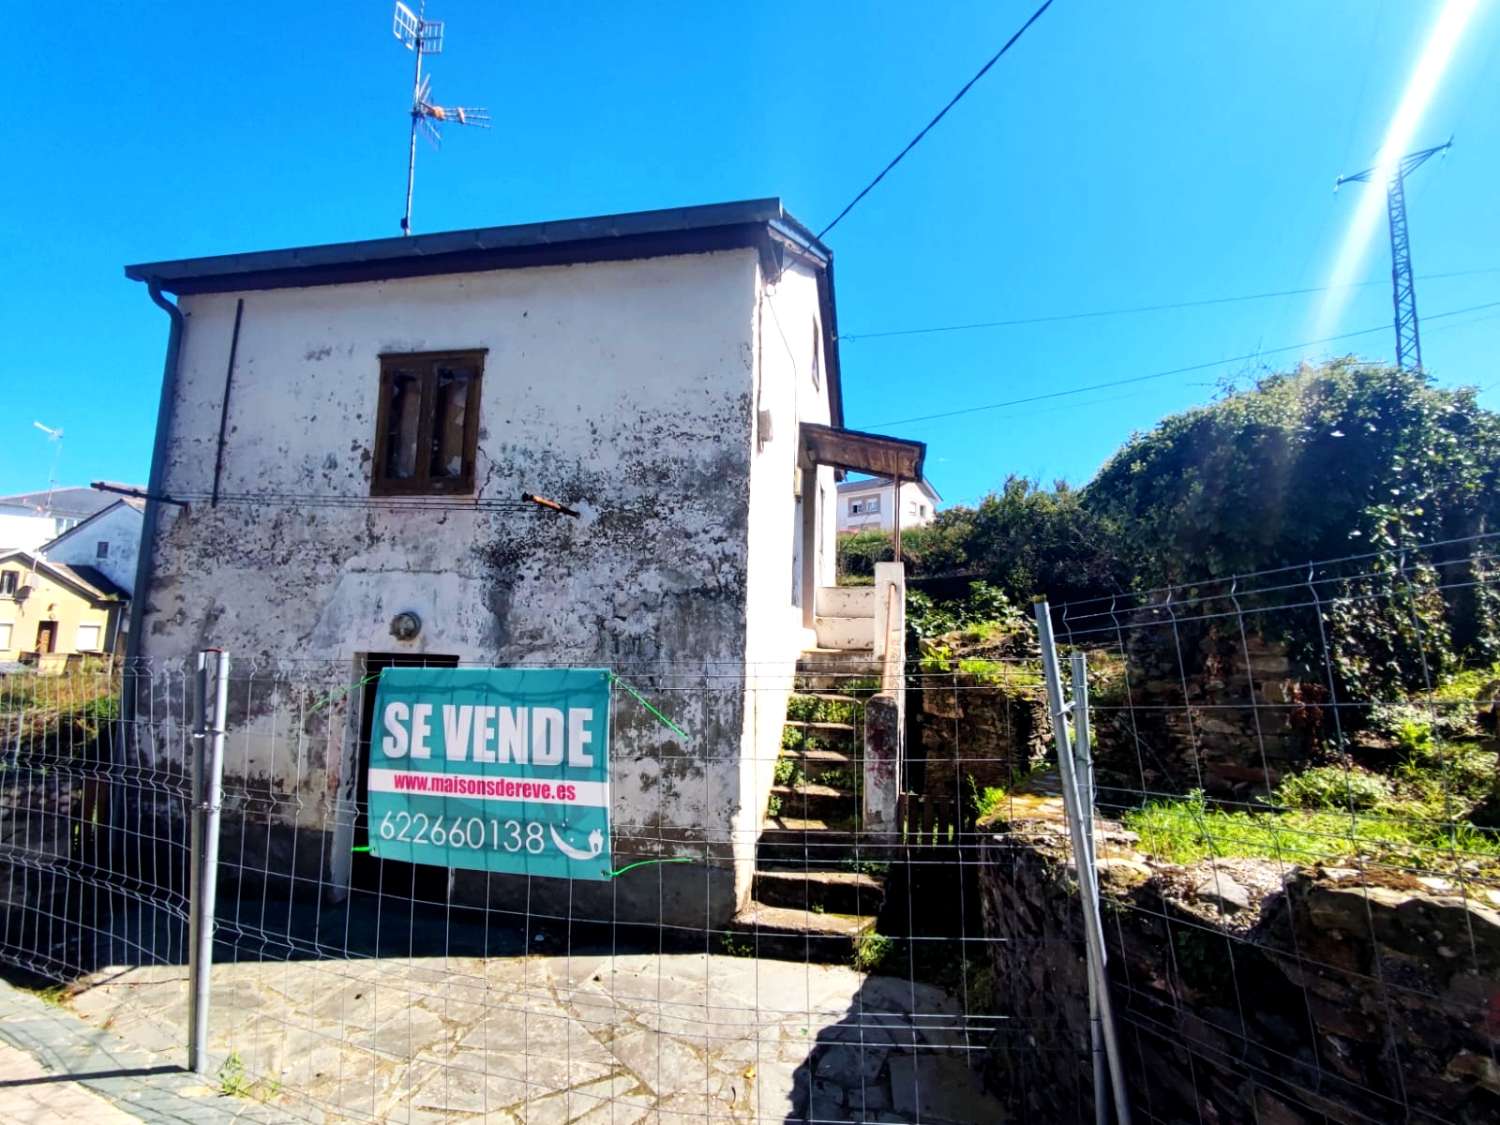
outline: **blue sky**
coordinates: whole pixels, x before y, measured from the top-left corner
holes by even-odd
[[[1316,336],[1319,294],[977,330],[876,338],[873,333],[1231,297],[1324,285],[1363,186],[1331,191],[1336,175],[1371,164],[1439,4],[1402,0],[1264,0],[1243,6],[1170,0],[1114,5],[1061,0],[829,239],[836,253],[848,422],[928,441],[930,476],[949,502],[972,502],[1012,472],[1084,482],[1129,433],[1214,395],[1218,381],[1349,349],[1376,358],[1393,354],[1384,222],[1335,332],[1381,329],[1343,342],[1277,351]],[[394,235],[403,199],[410,56],[391,39],[389,2],[266,3],[48,5],[32,10],[12,60],[2,204],[11,232],[0,252],[7,284],[0,306],[0,493],[46,486],[52,449],[32,420],[65,429],[59,474],[64,483],[146,477],[167,320],[120,271],[126,262]],[[1034,4],[533,4],[432,0],[429,15],[448,21],[448,50],[433,65],[435,96],[489,107],[493,132],[450,131],[442,152],[420,151],[414,228],[429,231],[777,195],[806,223],[821,228],[1027,17]],[[1416,138],[1426,145],[1457,135],[1453,152],[1418,171],[1408,190],[1415,267],[1419,284],[1425,365],[1441,383],[1489,386],[1481,401],[1500,408],[1500,306],[1443,318],[1437,314],[1500,301],[1500,6],[1490,0],[1470,25]],[[885,423],[1202,364],[1212,366],[1105,390],[920,423]]]

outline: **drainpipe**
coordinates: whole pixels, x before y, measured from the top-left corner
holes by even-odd
[[[136,576],[130,604],[130,626],[121,686],[121,735],[111,741],[111,764],[118,770],[127,764],[137,712],[136,668],[141,649],[144,608],[154,567],[154,542],[160,503],[155,497],[160,495],[165,471],[167,443],[170,435],[184,316],[175,304],[163,297],[157,281],[148,282],[149,297],[170,316],[170,327],[158,409],[155,438],[148,480]],[[127,783],[109,786],[109,869],[117,871],[125,856],[132,819],[142,816],[139,806],[133,807]]]
[[[164,297],[157,281],[148,281],[148,291],[152,301],[165,311],[171,320],[162,381],[153,451],[148,480],[141,543],[130,611],[130,631],[126,648],[127,669],[132,667],[139,656],[142,638],[141,631],[145,603],[154,569],[154,539],[161,503],[154,498],[161,494],[166,462],[166,452],[172,420],[181,339],[185,317],[178,306]],[[133,693],[126,693],[123,702],[128,718],[133,710]]]

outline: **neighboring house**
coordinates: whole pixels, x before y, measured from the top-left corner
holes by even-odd
[[[898,509],[901,529],[924,526],[933,522],[941,497],[928,481],[924,478],[916,481],[902,481],[899,499],[893,481],[888,479],[866,479],[842,482],[838,486],[838,529],[842,534],[869,530],[894,531]]]
[[[132,498],[116,500],[70,528],[40,548],[39,553],[49,561],[76,567],[92,567],[129,595],[134,588],[143,521],[144,501]]]
[[[641,877],[600,884],[458,872],[454,896],[548,909],[702,926],[726,919],[747,900],[796,660],[815,641],[814,590],[835,583],[835,469],[881,472],[894,448],[920,466],[921,445],[844,432],[831,253],[775,200],[759,201],[132,266],[126,275],[148,283],[173,320],[149,494],[190,504],[148,503],[132,649],[152,667],[172,667],[206,643],[266,667],[323,668],[324,682],[357,683],[391,660],[492,665],[563,664],[620,668],[689,729],[684,740],[622,693],[613,716],[610,792],[616,859],[664,854],[710,861],[654,867]],[[293,692],[258,696],[236,768],[277,792],[273,812],[243,833],[227,815],[225,855],[248,847],[340,895],[366,878],[353,824],[371,733],[359,697],[308,713]],[[303,726],[318,749],[292,771],[274,748]],[[577,519],[518,502],[527,492],[574,507]]]
[[[33,552],[84,520],[115,504],[121,497],[87,487],[60,487],[52,490],[0,496],[0,549],[10,548]]]
[[[95,568],[54,563],[26,551],[0,551],[0,662],[35,662],[45,670],[58,670],[67,663],[67,658],[82,655],[107,655],[115,651],[129,595]]]

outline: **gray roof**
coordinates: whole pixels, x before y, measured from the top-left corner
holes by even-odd
[[[691,252],[751,244],[745,240],[751,229],[769,225],[826,261],[832,256],[804,225],[788,214],[777,197],[754,200],[573,219],[130,265],[125,268],[127,278],[156,283],[162,290],[176,294],[275,288],[459,272],[539,264],[557,264]]]
[[[30,552],[19,550],[0,551],[0,561],[21,560],[26,567],[47,573],[53,578],[73,587],[89,599],[95,601],[129,600],[129,593],[94,567],[83,565],[68,565],[44,559]]]
[[[11,507],[22,508],[33,514],[82,519],[92,516],[116,503],[119,496],[90,488],[78,486],[68,486],[50,490],[0,496],[0,507]]]
[[[890,480],[886,478],[866,478],[842,482],[837,485],[837,489],[840,493],[852,491],[872,489],[891,484]],[[932,496],[935,502],[941,502],[941,496],[925,476],[918,481],[907,481],[902,483],[916,483]]]

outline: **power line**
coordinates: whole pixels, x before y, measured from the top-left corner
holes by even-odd
[[[1211,298],[1030,317],[840,335],[840,343],[883,338],[944,333],[960,331],[1031,325],[1210,306],[1321,293],[1334,288],[1365,287],[1388,284],[1386,279],[1352,283],[1348,286],[1320,286]],[[1479,269],[1420,275],[1419,279],[1430,280],[1500,273],[1500,268],[1483,268]]]
[[[929,132],[1008,51],[1051,5],[1054,0],[1046,0],[1031,16],[954,96],[922,130],[881,170],[879,174],[856,195],[831,222],[818,232],[816,237],[819,241],[840,222]]]
[[[896,426],[949,418],[1158,379],[1238,362],[1251,361],[1265,354],[1290,351],[1389,330],[1389,325],[1382,325],[1298,343],[1259,349],[1255,352],[1171,369],[994,403],[909,418],[873,423],[863,428],[875,430]],[[1430,315],[1427,320],[1437,320],[1500,306],[1500,300]]]

